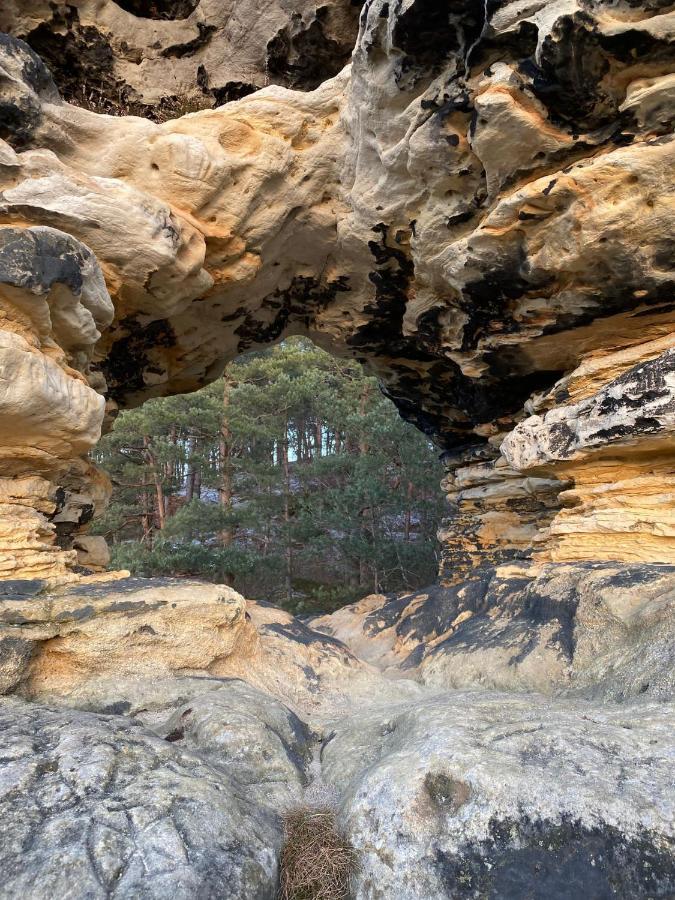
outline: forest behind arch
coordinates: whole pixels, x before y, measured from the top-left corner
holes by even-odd
[[[250,597],[278,602],[295,612],[327,611],[371,593],[417,589],[435,580],[439,561],[435,534],[443,512],[438,452],[418,430],[403,421],[374,380],[354,361],[335,358],[303,338],[292,338],[273,348],[250,354],[231,364],[224,377],[195,394],[153,400],[138,409],[123,412],[95,452],[95,461],[107,471],[113,483],[113,499],[104,517],[95,527],[112,545],[112,565],[139,575],[192,575],[229,583]]]

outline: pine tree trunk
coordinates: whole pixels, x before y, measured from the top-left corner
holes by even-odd
[[[318,418],[315,424],[315,449],[317,458],[321,458],[323,449],[323,424]]]
[[[404,537],[406,542],[410,542],[411,529],[412,509],[413,485],[412,481],[408,481],[407,488],[407,502],[405,518]]]
[[[359,578],[358,582],[359,586],[364,588],[367,587],[368,577],[368,566],[365,557],[361,557],[359,560]]]
[[[145,449],[145,454],[147,462],[149,463],[152,475],[152,479],[155,489],[155,519],[158,524],[160,531],[164,527],[166,519],[165,510],[165,499],[163,487],[157,465],[156,459],[150,448],[150,440],[148,436],[144,436],[143,440]]]
[[[224,379],[223,402],[223,414],[220,431],[219,440],[220,479],[219,498],[222,509],[229,512],[232,507],[232,476],[231,453],[231,435],[228,417],[228,410],[232,385],[227,375]],[[222,547],[228,547],[232,544],[234,537],[233,527],[228,526],[221,531],[220,538]]]
[[[359,583],[361,587],[366,587],[368,582],[369,559],[361,557],[359,561]],[[365,417],[370,391],[370,386],[365,384],[361,393],[359,405],[359,412],[361,420]],[[358,451],[360,456],[368,455],[369,450],[369,444],[363,431],[359,436]],[[365,521],[365,516],[362,516],[361,535],[364,542],[368,543],[368,530]]]
[[[185,495],[186,503],[188,503],[194,498],[195,479],[196,473],[193,458],[194,451],[195,449],[196,439],[195,437],[187,439],[188,453],[187,469],[185,487]]]
[[[143,529],[142,542],[147,544],[148,548],[151,548],[153,543],[153,528],[149,495],[147,490],[143,489],[142,494],[142,531]],[[142,482],[144,487],[148,485],[145,474],[142,474]]]
[[[363,388],[360,399],[359,408],[360,419],[363,420],[365,416],[370,395],[370,385],[366,383]],[[362,455],[366,455],[369,451],[369,445],[364,434],[362,432],[359,442],[359,453]]]
[[[290,531],[290,492],[291,488],[289,454],[288,422],[286,422],[284,433],[284,438],[280,446],[282,460],[284,479],[284,520],[286,532],[285,539],[286,543],[285,552],[285,590],[287,602],[292,603],[292,586],[293,564],[292,545]]]
[[[172,492],[165,497],[165,518],[169,518],[175,513],[177,498],[175,494],[175,486],[178,480],[178,464],[177,455],[175,451],[178,441],[178,429],[175,424],[171,426],[169,433],[169,438],[174,448],[174,457],[172,461],[167,464],[167,471],[166,473],[172,487]]]

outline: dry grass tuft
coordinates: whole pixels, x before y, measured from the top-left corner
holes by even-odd
[[[357,868],[357,853],[337,826],[335,814],[328,806],[312,806],[306,805],[290,810],[284,817],[284,845],[281,852],[279,900],[347,900],[350,894],[350,878]]]

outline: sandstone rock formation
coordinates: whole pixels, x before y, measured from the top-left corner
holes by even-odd
[[[390,675],[404,673],[434,687],[502,689],[573,695],[617,701],[641,697],[672,699],[675,695],[675,574],[671,566],[588,564],[545,565],[537,572],[524,565],[480,568],[462,583],[445,587],[437,585],[421,591],[396,596],[374,595],[330,615],[311,620],[312,627],[344,641],[356,654]]]
[[[219,667],[233,652],[249,655],[257,640],[257,634],[246,614],[246,603],[238,593],[223,586],[213,586],[187,581],[169,582],[126,579],[112,584],[86,584],[61,594],[14,596],[8,590],[0,601],[0,634],[4,652],[0,656],[0,692],[21,691],[25,696],[68,695],[81,689],[94,690],[99,681],[114,678],[119,682],[126,678],[148,677],[159,678],[182,674],[220,674]]]
[[[240,98],[270,83],[308,91],[334,75],[348,62],[357,36],[360,4],[344,0],[328,0],[322,3],[275,0],[262,8],[240,0],[83,0],[48,2],[41,0],[7,0],[0,10],[0,29],[26,41],[50,67],[62,95],[71,102],[94,105],[107,112],[129,110],[135,114],[163,118],[194,108],[215,106]]]
[[[86,72],[100,101],[154,112],[197,89],[203,102],[220,103],[272,82],[240,100],[158,124],[145,118],[102,115],[64,102],[46,66],[26,43],[0,35],[0,693],[0,768],[0,855],[3,897],[29,897],[274,897],[283,808],[326,786],[362,862],[353,889],[358,900],[523,895],[535,882],[547,896],[671,897],[675,891],[672,796],[674,536],[674,329],[672,229],[673,5],[659,0],[370,1],[363,8],[351,66],[344,69],[359,4],[270,4],[267,16],[253,17],[247,5],[185,0],[53,3],[4,3],[0,24],[47,54],[67,99]],[[433,437],[445,454],[450,515],[442,530],[442,586],[402,597],[375,597],[312,624],[243,598],[223,586],[102,579],[106,550],[85,533],[109,489],[86,456],[117,409],[167,393],[193,390],[219,375],[228,358],[296,332],[371,368],[404,416]]]
[[[535,886],[539,896],[669,898],[675,889],[672,771],[675,704],[640,697],[621,704],[511,692],[440,690],[423,668],[445,644],[449,670],[462,665],[444,633],[437,644],[429,629],[433,600],[438,620],[453,604],[439,596],[409,600],[409,615],[369,602],[374,619],[404,622],[429,636],[430,653],[418,668],[390,663],[388,678],[340,644],[273,608],[248,604],[251,618],[233,614],[244,602],[224,587],[129,580],[60,590],[4,601],[0,661],[11,660],[17,645],[50,618],[56,637],[43,680],[26,679],[0,701],[0,852],[3,898],[41,900],[57,896],[107,898],[223,896],[269,898],[276,896],[278,851],[282,840],[281,813],[297,804],[328,796],[359,857],[352,893],[357,900],[425,900],[429,897],[526,896]],[[511,634],[497,621],[490,635],[484,620],[476,638],[484,643],[483,665],[511,689],[498,648],[527,655],[535,628],[524,634],[513,611]],[[636,572],[615,571],[613,584],[597,575],[589,591],[607,594],[607,606],[628,618]],[[631,643],[616,627],[609,633],[616,651],[615,682],[628,675],[623,697],[632,694],[631,671],[618,657]],[[75,685],[55,664],[59,642],[86,679]],[[542,613],[565,615],[563,600],[540,580]],[[238,662],[242,678],[214,674],[206,668],[215,651],[218,664]],[[377,629],[361,629],[361,649],[373,660],[379,653]],[[582,642],[605,637],[601,612],[595,635],[589,622],[575,626]],[[344,612],[321,625],[337,630],[346,623]],[[257,619],[259,642],[242,640]],[[78,640],[72,628],[78,616],[84,629]],[[198,642],[194,633],[199,614],[204,620]],[[655,606],[661,578],[652,578]],[[39,646],[26,660],[41,659]],[[543,642],[529,650],[536,657]]]
[[[336,709],[369,698],[376,684],[381,698],[415,697],[422,690],[415,683],[396,688],[375,668],[360,660],[340,641],[310,629],[288,613],[274,607],[247,601],[229,587],[179,579],[126,579],[88,582],[52,591],[43,589],[40,582],[4,582],[0,603],[0,695],[14,693],[31,700],[89,710],[133,714],[154,725],[158,715],[212,689],[221,687],[224,679],[240,678],[307,716],[326,706]]]
[[[673,496],[672,55],[673,14],[670,4],[560,0],[552,3],[444,4],[414,0],[395,5],[375,0],[363,8],[352,66],[308,93],[271,86],[235,102],[158,125],[143,119],[102,116],[62,103],[46,68],[27,46],[7,37],[1,46],[4,151],[0,163],[0,223],[9,273],[2,282],[6,360],[34,385],[28,405],[15,381],[1,408],[14,416],[3,472],[3,521],[22,522],[1,528],[4,573],[66,581],[89,559],[80,539],[87,521],[105,499],[105,485],[80,455],[96,442],[106,396],[110,410],[163,393],[192,390],[217,375],[228,357],[297,331],[339,354],[351,354],[372,368],[401,411],[445,448],[451,516],[442,532],[445,583],[458,582],[476,565],[534,558],[538,563],[589,560],[673,564]],[[34,252],[19,251],[25,269],[43,270],[45,258],[57,258],[41,285],[21,275],[17,232]],[[24,18],[11,6],[6,26],[29,35]],[[209,9],[178,4],[173,11],[200,19]],[[38,293],[52,314],[38,313],[30,297]],[[66,328],[56,309],[71,308]],[[65,272],[79,268],[81,288]]]

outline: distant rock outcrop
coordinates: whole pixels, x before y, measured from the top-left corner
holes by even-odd
[[[672,566],[599,563],[575,563],[532,567],[526,565],[478,568],[464,582],[396,595],[373,595],[332,614],[312,619],[311,626],[346,643],[355,653],[386,673],[402,672],[436,688],[517,690],[619,701],[643,697],[667,700],[675,698],[675,572]]]

